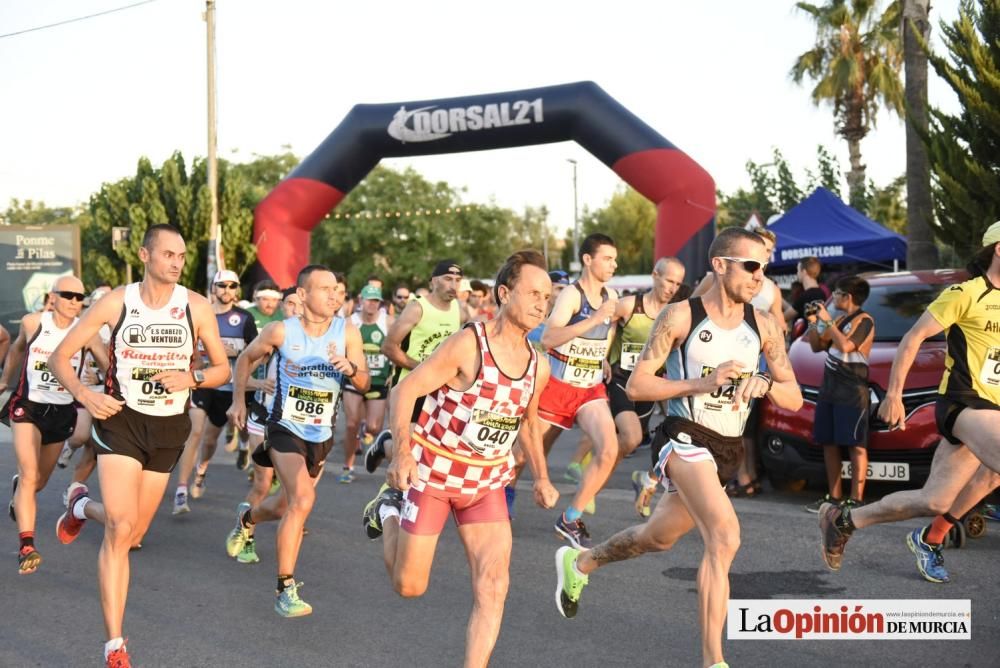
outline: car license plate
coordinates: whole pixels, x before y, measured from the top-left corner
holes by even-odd
[[[909,463],[869,462],[867,469],[867,480],[909,481]],[[841,477],[847,479],[851,479],[851,465],[850,461],[842,461]]]

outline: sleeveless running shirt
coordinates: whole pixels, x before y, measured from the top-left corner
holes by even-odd
[[[723,329],[708,317],[701,297],[688,299],[691,310],[691,331],[681,345],[681,379],[700,379],[713,373],[718,366],[733,359],[743,364],[743,371],[739,379],[710,393],[697,394],[685,398],[686,417],[691,420],[711,429],[720,435],[729,437],[742,435],[750,407],[748,403],[737,403],[734,395],[740,381],[756,373],[763,342],[757,327],[754,308],[749,304],[744,304],[744,316],[742,321],[733,329]]]
[[[615,374],[627,379],[636,365],[642,350],[652,330],[654,323],[654,317],[645,313],[644,304],[644,297],[646,293],[636,295],[633,309],[627,321],[618,323],[609,356],[609,361]]]
[[[370,374],[372,388],[384,387],[388,382],[391,372],[391,364],[387,357],[381,353],[380,348],[386,333],[388,316],[384,310],[380,310],[376,322],[371,324],[364,323],[360,314],[356,313],[351,315],[352,322],[360,331],[363,345],[363,349]]]
[[[190,371],[194,349],[193,325],[186,288],[176,284],[168,303],[158,309],[149,308],[141,299],[139,282],[126,286],[121,316],[112,333],[109,354],[111,364],[105,386],[106,393],[125,401],[127,406],[138,412],[152,416],[170,416],[186,412],[190,391],[186,389],[170,393],[161,383],[149,380],[159,372],[169,370]]]
[[[548,352],[551,369],[551,377],[580,388],[589,388],[603,382],[603,362],[608,352],[608,334],[611,328],[610,318],[592,327],[582,335],[578,336]],[[567,327],[587,319],[601,306],[592,307],[578,281],[572,284],[580,294],[580,309],[568,320]],[[608,300],[608,294],[605,287],[601,289],[601,304]]]
[[[959,400],[966,397],[974,396],[1000,406],[1000,291],[989,283],[985,277],[981,276],[945,289],[927,309],[947,333],[947,352],[944,372],[939,388],[939,394]]]
[[[447,311],[443,311],[434,306],[425,297],[419,296],[415,299],[420,303],[422,310],[421,318],[405,339],[402,347],[408,356],[420,362],[427,358],[447,337],[459,330],[461,324],[460,305],[457,299],[452,301]],[[402,380],[411,370],[399,367],[396,382]]]
[[[257,328],[252,314],[246,310],[235,306],[223,313],[215,313],[219,330],[220,338],[224,344],[229,344],[238,354],[229,358],[231,377],[230,381],[214,389],[221,391],[232,392],[233,388],[232,379],[235,374],[235,364],[236,358],[257,335]]]
[[[311,337],[304,331],[299,316],[284,320],[284,341],[272,357],[277,371],[275,393],[269,421],[278,423],[306,441],[320,443],[330,439],[336,416],[336,408],[342,387],[343,377],[329,361],[328,349],[334,343],[339,351],[345,351],[345,319],[338,317],[334,318],[325,334],[316,338]]]
[[[45,312],[40,315],[38,329],[27,344],[27,354],[22,367],[21,378],[16,391],[17,397],[24,397],[26,391],[28,400],[39,403],[61,405],[72,403],[73,397],[59,382],[48,367],[48,357],[79,319],[74,319],[66,329],[57,327],[52,312]],[[81,365],[81,351],[76,351],[70,360],[74,373],[79,376]]]
[[[513,478],[515,462],[511,450],[520,429],[522,416],[534,392],[538,353],[525,341],[530,357],[525,373],[517,378],[508,377],[497,365],[490,350],[484,322],[468,323],[476,335],[480,359],[479,372],[475,381],[467,390],[457,391],[446,385],[427,395],[413,433],[414,445],[412,453],[418,464],[418,483],[414,485],[420,492],[427,486],[450,493],[474,495],[484,489],[499,489]]]

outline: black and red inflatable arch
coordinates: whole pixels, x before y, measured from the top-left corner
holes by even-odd
[[[261,270],[282,286],[292,285],[300,268],[308,263],[310,231],[385,157],[399,157],[493,149],[574,140],[618,174],[629,185],[656,204],[658,213],[655,242],[656,257],[675,255],[685,263],[690,276],[701,276],[707,270],[707,249],[714,235],[715,193],[713,178],[698,164],[590,81],[556,86],[466,97],[387,104],[358,104],[324,142],[261,202],[255,212],[254,236]]]

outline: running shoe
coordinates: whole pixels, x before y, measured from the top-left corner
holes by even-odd
[[[651,487],[647,487],[645,482],[648,478],[648,474],[645,471],[637,470],[632,473],[631,480],[632,488],[634,492],[634,507],[639,516],[643,518],[648,518],[651,514],[651,502],[656,489],[655,481]]]
[[[276,475],[272,475],[272,478],[268,493],[268,495],[274,495],[280,489],[281,485],[280,481]]]
[[[821,536],[821,553],[825,563],[830,570],[839,571],[841,566],[844,549],[851,535],[842,532],[836,525],[843,512],[839,506],[829,503],[825,503],[819,509],[819,525]]]
[[[919,528],[906,535],[906,544],[916,558],[918,571],[927,581],[935,583],[949,583],[949,576],[944,564],[941,545],[931,545],[923,541],[923,529]]]
[[[576,462],[570,462],[567,467],[564,476],[565,480],[569,482],[579,483],[582,478],[582,467],[580,463]]]
[[[821,505],[828,504],[838,505],[842,503],[842,500],[833,497],[828,493],[821,498],[811,503],[804,506],[804,509],[808,512],[816,514],[820,512]]]
[[[69,497],[66,510],[57,521],[56,528],[56,533],[57,537],[62,544],[68,544],[74,541],[78,536],[86,520],[77,518],[73,513],[74,507],[79,500],[90,495],[87,486],[77,483],[79,486],[73,491]]]
[[[383,505],[389,505],[399,510],[402,500],[402,491],[390,487],[388,484],[382,484],[376,497],[367,504],[363,513],[363,522],[367,537],[371,540],[376,540],[382,535],[383,531],[382,523],[379,511]]]
[[[106,668],[131,668],[132,666],[127,650],[126,644],[123,644],[120,648],[109,652],[106,658],[105,663]],[[127,638],[124,642],[127,643]]]
[[[375,439],[365,452],[364,457],[365,467],[368,473],[374,473],[382,462],[386,455],[385,446],[386,442],[391,442],[392,436],[390,430],[383,430]]]
[[[864,501],[851,498],[847,498],[840,502],[840,508],[848,508],[855,509],[865,505]]]
[[[556,532],[571,543],[577,550],[590,549],[592,546],[592,541],[588,531],[581,519],[570,522],[566,521],[564,514],[560,514],[559,518],[554,526]]]
[[[229,534],[226,541],[226,551],[229,557],[236,558],[243,549],[247,541],[253,538],[248,527],[245,527],[242,521],[243,516],[246,511],[250,509],[250,503],[243,502],[238,505],[236,512],[236,525]]]
[[[337,478],[337,482],[343,484],[349,484],[356,480],[352,470],[345,469]]]
[[[249,449],[239,449],[237,453],[236,468],[241,471],[247,471],[250,467],[251,461]]]
[[[250,564],[259,563],[260,560],[255,549],[255,540],[253,536],[250,536],[244,544],[243,548],[236,557],[236,559],[239,563]]]
[[[19,479],[19,474],[13,474],[11,481],[11,497],[8,508],[9,516],[12,521],[16,522],[16,516],[14,504],[14,499],[18,485]]]
[[[516,488],[512,484],[504,487],[505,499],[509,518],[512,522],[515,517]]]
[[[175,494],[173,502],[172,515],[177,515],[190,512],[190,507],[188,503],[187,492],[184,490],[178,489]]]
[[[985,519],[993,521],[1000,521],[1000,505],[996,504],[983,504],[981,514]]]
[[[62,469],[67,467],[75,452],[75,450],[69,446],[68,442],[64,444],[57,461],[58,468]]]
[[[312,606],[301,599],[298,593],[299,588],[303,586],[303,583],[299,582],[290,585],[280,592],[276,592],[275,611],[280,615],[287,618],[293,618],[308,615],[312,613]]]
[[[64,507],[68,508],[69,500],[75,491],[77,489],[82,487],[86,489],[86,485],[84,483],[73,481],[62,494],[62,502]]]
[[[30,574],[35,572],[42,561],[41,555],[37,551],[32,545],[25,545],[20,550],[18,555],[19,573],[21,575]]]
[[[206,486],[205,480],[207,473],[207,471],[203,473],[196,473],[194,481],[190,491],[190,496],[195,499],[201,498],[204,494]]]
[[[567,546],[558,549],[555,556],[555,562],[557,574],[557,585],[555,596],[557,607],[561,615],[565,618],[573,618],[577,614],[579,601],[583,588],[587,585],[589,580],[588,576],[579,573],[574,566],[580,550]]]

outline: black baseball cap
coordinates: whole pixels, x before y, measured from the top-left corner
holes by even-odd
[[[446,259],[438,262],[435,266],[432,273],[432,278],[447,275],[463,276],[463,270],[454,260]]]
[[[553,284],[561,284],[568,285],[570,282],[568,273],[562,270],[553,270],[548,273],[550,279]]]

